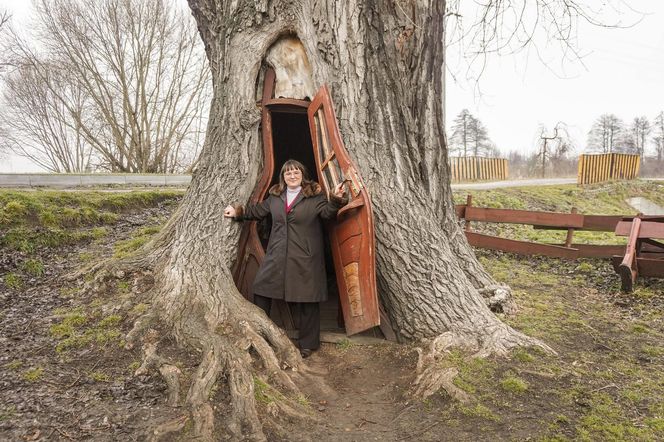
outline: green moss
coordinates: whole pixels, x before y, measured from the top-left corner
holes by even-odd
[[[17,370],[23,366],[23,362],[22,361],[17,359],[18,360],[14,360],[4,365],[4,367],[10,370],[14,370],[13,371]]]
[[[152,237],[161,230],[161,226],[152,226],[150,227],[143,227],[134,232],[133,237],[127,240],[117,242],[114,246],[114,257],[120,259],[131,255],[148,242],[149,242]]]
[[[105,227],[94,227],[90,232],[92,237],[95,239],[100,239],[106,237],[108,234],[108,229]]]
[[[13,272],[9,272],[3,277],[3,281],[5,285],[9,288],[14,290],[18,290],[22,288],[24,283],[22,277],[18,274]]]
[[[580,440],[608,440],[612,441],[635,440],[654,440],[649,428],[637,427],[626,415],[621,407],[607,393],[595,393],[591,395],[589,402],[589,411],[581,418],[579,423],[576,428]]]
[[[523,393],[529,388],[529,384],[524,380],[520,378],[513,376],[507,376],[500,381],[500,385],[503,390],[512,393]]]
[[[130,315],[135,316],[139,316],[146,312],[148,308],[148,305],[144,303],[139,303],[134,306],[129,313]]]
[[[35,382],[41,379],[45,370],[41,367],[35,367],[37,368],[32,368],[23,373],[23,377],[26,381],[33,382]]]
[[[495,414],[492,410],[482,404],[478,403],[472,406],[462,405],[458,406],[459,411],[466,416],[479,418],[496,422],[500,422],[501,420],[499,416]]]
[[[14,406],[8,406],[8,407],[1,409],[0,410],[0,422],[8,421],[9,420],[13,418],[16,414],[16,407]]]
[[[140,368],[141,364],[139,361],[134,361],[128,366],[128,370],[133,373],[139,368]]]
[[[635,324],[631,327],[631,331],[634,333],[644,334],[649,332],[649,328],[644,324]]]
[[[118,327],[122,319],[119,315],[111,315],[102,319],[95,324],[89,317],[80,312],[80,310],[66,315],[60,323],[52,325],[50,329],[51,336],[59,340],[56,346],[56,352],[62,353],[75,348],[81,348],[91,344],[104,345],[119,341],[122,335]]]
[[[344,351],[348,350],[354,346],[353,342],[346,338],[344,338],[340,340],[340,341],[336,343],[336,347],[341,350]]]
[[[42,276],[44,273],[44,266],[40,260],[36,259],[28,259],[22,263],[21,268],[23,271],[33,276],[38,277]]]
[[[102,372],[96,371],[94,371],[90,373],[89,372],[88,377],[91,379],[97,382],[109,382],[110,380],[110,376]]]
[[[519,349],[514,350],[512,354],[513,359],[514,359],[520,362],[527,363],[532,362],[535,360],[534,356],[529,353],[526,349],[522,348],[517,348]]]

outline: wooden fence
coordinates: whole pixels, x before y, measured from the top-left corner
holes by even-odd
[[[640,165],[640,155],[610,153],[608,154],[584,154],[580,155],[578,165],[578,176],[577,181],[579,185],[588,184],[619,179],[634,179],[638,176]]]
[[[577,259],[582,257],[611,258],[616,271],[621,277],[623,291],[631,291],[638,275],[644,276],[664,278],[664,234],[664,217],[654,216],[642,216],[588,215],[578,214],[576,209],[572,208],[571,213],[542,212],[472,207],[472,196],[468,195],[466,205],[455,205],[457,216],[465,221],[465,234],[470,244],[476,247],[504,251],[524,255],[539,255],[571,259]],[[505,223],[531,225],[535,229],[558,230],[566,230],[567,234],[564,244],[547,244],[516,240],[488,235],[472,231],[472,222]],[[573,243],[574,231],[590,231],[613,232],[618,236],[628,236],[628,245],[610,245]]]
[[[506,180],[508,177],[508,160],[500,158],[494,158],[476,157],[449,157],[452,178],[452,182],[476,181],[497,180]]]

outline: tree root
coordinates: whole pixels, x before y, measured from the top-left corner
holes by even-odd
[[[410,395],[416,398],[424,399],[442,389],[452,397],[462,402],[470,401],[470,396],[454,384],[454,380],[458,373],[458,369],[452,365],[448,358],[452,349],[459,348],[467,354],[466,359],[485,358],[492,355],[507,356],[511,350],[517,347],[530,346],[538,347],[550,354],[557,354],[552,348],[537,339],[529,337],[497,321],[490,327],[482,328],[483,333],[481,337],[477,332],[469,329],[443,333],[427,343],[424,348],[417,348],[418,356],[416,371],[416,376]]]
[[[182,373],[177,367],[171,364],[165,359],[156,354],[157,346],[157,342],[146,342],[143,347],[144,359],[142,365],[136,370],[135,375],[140,375],[147,374],[149,370],[157,369],[167,383],[169,393],[167,405],[174,407],[178,405],[180,393],[180,386],[179,377]]]

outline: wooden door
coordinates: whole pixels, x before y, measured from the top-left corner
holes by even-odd
[[[309,121],[319,181],[328,193],[339,183],[346,182],[346,193],[349,198],[348,204],[339,210],[336,222],[330,224],[329,230],[331,247],[336,271],[339,294],[347,335],[355,334],[380,324],[379,306],[377,297],[375,273],[374,230],[370,199],[363,183],[342,142],[332,101],[328,88],[324,85],[317,93],[308,110]]]

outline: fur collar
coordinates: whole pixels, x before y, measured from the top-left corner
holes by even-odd
[[[322,188],[316,181],[310,181],[306,183],[302,183],[302,188],[301,192],[304,198],[311,197],[322,193]],[[269,189],[269,195],[279,196],[285,191],[285,187],[283,187],[279,184],[276,184]]]

